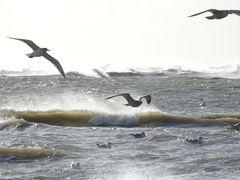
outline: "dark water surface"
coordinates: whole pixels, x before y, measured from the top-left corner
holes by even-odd
[[[173,75],[159,74],[109,74],[113,77],[103,78],[88,77],[79,74],[69,73],[67,80],[57,76],[0,76],[0,163],[0,173],[1,179],[48,179],[112,179],[117,180],[132,179],[239,179],[240,167],[239,163],[240,157],[239,145],[240,135],[236,132],[230,131],[226,123],[233,124],[239,122],[240,115],[239,110],[239,97],[240,79],[230,79],[198,76],[194,74],[177,74]],[[104,99],[109,96],[129,91],[135,98],[148,94],[152,94],[152,102],[149,106],[144,102],[143,106],[136,108],[124,106],[125,100],[120,97],[109,100]],[[203,144],[192,144],[184,140],[188,138],[196,138],[203,137]],[[113,143],[111,149],[99,149],[96,144],[105,144],[109,142]],[[136,139],[129,134],[145,132],[147,136],[141,139]],[[201,98],[205,99],[206,107],[200,106]]]

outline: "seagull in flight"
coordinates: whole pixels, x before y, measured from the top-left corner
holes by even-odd
[[[151,101],[151,95],[147,95],[139,98],[139,100],[137,100],[133,99],[129,93],[125,93],[116,95],[106,98],[107,99],[109,99],[120,96],[124,97],[126,99],[128,103],[123,105],[129,106],[136,107],[140,106],[143,102],[142,101],[143,97],[147,102],[149,105]]]
[[[226,17],[230,14],[234,14],[240,16],[240,10],[221,10],[213,9],[209,9],[204,11],[188,16],[188,17],[192,17],[208,12],[212,13],[212,15],[210,16],[205,17],[209,20],[216,19],[221,19]]]
[[[38,57],[44,56],[42,57],[44,57],[52,63],[58,70],[65,79],[66,77],[66,76],[62,67],[58,60],[57,60],[48,54],[47,51],[51,51],[49,49],[45,48],[41,48],[34,43],[33,41],[25,39],[22,39],[9,37],[8,38],[21,41],[25,43],[30,47],[32,48],[33,52],[28,54],[26,54],[29,58]]]

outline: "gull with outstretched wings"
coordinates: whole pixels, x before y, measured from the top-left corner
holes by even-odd
[[[133,99],[129,93],[125,93],[116,95],[106,98],[107,99],[109,99],[120,96],[124,97],[126,99],[128,103],[127,104],[123,104],[127,106],[137,107],[141,105],[142,103],[142,99],[145,99],[149,105],[151,101],[151,95],[147,95],[139,98],[139,100],[137,100]]]
[[[188,17],[192,17],[208,12],[212,13],[212,15],[210,16],[205,17],[210,20],[215,19],[221,19],[226,17],[230,14],[234,14],[240,16],[240,10],[221,10],[213,9],[209,9],[204,11],[188,16]]]
[[[58,70],[65,79],[66,77],[66,76],[62,67],[58,60],[57,60],[46,52],[51,50],[47,49],[48,48],[41,48],[34,43],[33,41],[25,39],[23,39],[8,37],[8,38],[21,41],[25,43],[30,47],[32,48],[33,52],[28,54],[26,54],[29,58],[38,57],[44,56],[42,57],[44,57],[52,63]]]

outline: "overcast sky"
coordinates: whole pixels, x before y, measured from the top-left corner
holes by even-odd
[[[157,67],[157,66],[164,67],[173,65],[202,67],[200,66],[215,66],[240,63],[240,17],[235,15],[231,15],[224,19],[211,21],[204,19],[207,13],[202,15],[191,18],[187,18],[187,16],[197,12],[212,8],[221,9],[240,9],[240,0],[0,0],[0,69],[19,70],[23,68],[30,68],[36,70],[45,70],[58,73],[55,68],[42,58],[36,58],[30,59],[24,54],[32,52],[30,48],[22,42],[9,39],[5,36],[28,39],[32,40],[41,47],[46,47],[51,50],[49,53],[60,61],[66,72],[71,71],[81,71],[110,64],[116,67],[134,67],[138,66]]]

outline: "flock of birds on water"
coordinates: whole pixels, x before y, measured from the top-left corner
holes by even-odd
[[[61,65],[58,60],[57,60],[46,52],[51,50],[46,48],[42,48],[35,44],[32,40],[9,37],[8,38],[21,41],[27,44],[33,51],[32,53],[26,54],[29,58],[40,57],[42,56],[48,60],[54,65],[64,78],[66,78],[66,75]],[[222,19],[226,17],[231,14],[234,14],[240,16],[240,10],[225,10],[209,9],[189,16],[187,17],[192,17],[200,15],[208,12],[212,14],[211,16],[206,16],[205,18],[209,20],[218,19]],[[123,94],[119,94],[105,98],[107,99],[116,98],[114,97],[122,96],[127,102],[127,104],[124,104],[125,106],[138,107],[143,103],[142,99],[145,99],[148,104],[150,104],[151,100],[151,95],[142,96],[137,100],[136,100],[128,93],[121,93]],[[185,140],[193,144],[202,144],[203,137],[199,137],[198,139],[186,138]],[[232,125],[227,123],[231,130],[235,130],[239,132],[240,130],[240,123],[239,123]],[[135,138],[143,138],[147,135],[143,132],[140,133],[134,134],[129,134],[131,135]],[[111,148],[112,143],[108,142],[107,144],[101,144],[103,145],[98,144],[96,145],[100,148]],[[206,104],[204,100],[200,99],[201,103],[200,106],[204,107]]]

